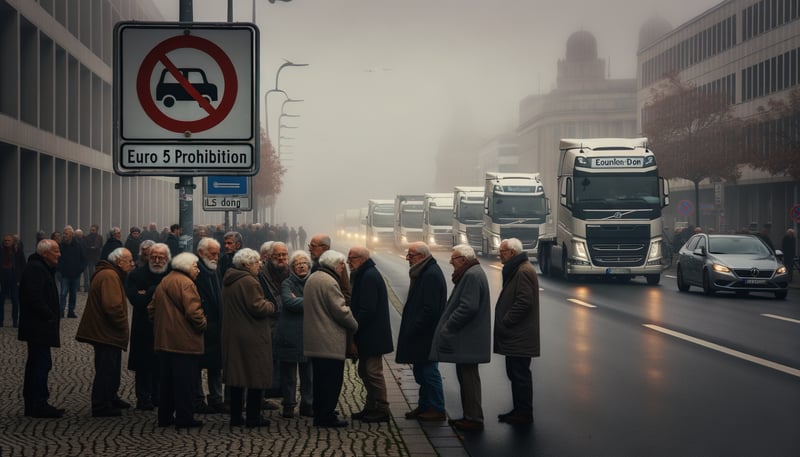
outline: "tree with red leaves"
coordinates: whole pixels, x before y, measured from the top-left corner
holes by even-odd
[[[282,179],[287,170],[282,165],[270,140],[267,136],[265,131],[262,127],[260,134],[260,152],[259,156],[260,160],[259,172],[253,178],[253,192],[255,199],[270,207],[274,204],[276,197],[280,194],[283,182]]]

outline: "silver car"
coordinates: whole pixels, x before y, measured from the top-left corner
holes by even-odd
[[[789,278],[786,267],[779,261],[780,251],[773,252],[762,239],[754,235],[741,234],[729,235],[700,233],[694,235],[683,245],[678,254],[677,273],[677,288],[683,292],[688,291],[691,286],[701,287],[706,294],[712,294],[716,291],[733,291],[739,294],[746,294],[750,292],[773,292],[776,298],[784,300],[787,295]]]

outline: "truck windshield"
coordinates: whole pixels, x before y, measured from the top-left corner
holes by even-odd
[[[421,209],[414,210],[402,209],[400,215],[400,226],[407,228],[422,228],[422,213]]]
[[[435,208],[431,207],[429,210],[429,225],[436,226],[450,226],[452,223],[452,208],[447,207],[439,208]]]
[[[371,220],[371,225],[375,227],[393,227],[393,213],[373,212]]]
[[[577,172],[574,175],[574,201],[577,206],[590,207],[602,207],[633,208],[658,206],[660,202],[658,178],[655,172],[646,174],[608,174],[602,175]]]
[[[483,202],[481,201],[470,202],[466,201],[462,201],[460,204],[460,214],[458,219],[462,222],[468,223],[473,222],[478,222],[482,221],[482,214]]]
[[[516,195],[497,195],[494,201],[494,219],[512,219],[543,218],[546,214],[546,205],[544,196]]]

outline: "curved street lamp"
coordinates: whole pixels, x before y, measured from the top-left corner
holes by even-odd
[[[287,67],[304,67],[310,65],[303,63],[295,63],[287,60],[282,64],[280,65],[276,72],[275,81],[275,85],[274,89],[267,90],[264,97],[265,117],[265,129],[268,138],[269,136],[268,107],[268,98],[271,93],[282,93],[287,99],[291,99],[286,92],[278,88],[279,81],[279,77],[282,70]]]

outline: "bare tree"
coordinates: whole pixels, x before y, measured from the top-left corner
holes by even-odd
[[[758,108],[759,113],[755,122],[746,129],[746,136],[754,153],[751,165],[755,168],[764,170],[774,175],[788,175],[796,180],[800,180],[800,89],[794,89],[786,99],[770,99],[766,105]]]
[[[700,227],[699,183],[705,179],[735,181],[740,177],[739,166],[744,156],[745,146],[743,142],[743,122],[734,116],[731,101],[731,94],[700,88],[679,78],[676,74],[672,74],[658,87],[652,90],[653,98],[645,107],[643,118],[643,134],[648,137],[650,146],[656,154],[662,176],[669,178],[683,178],[693,182],[695,193],[696,225]]]

